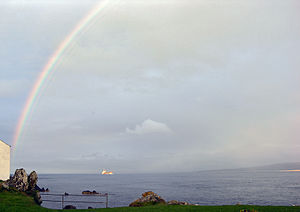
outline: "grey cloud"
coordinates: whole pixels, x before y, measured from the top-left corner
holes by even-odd
[[[117,172],[141,172],[192,171],[202,169],[226,168],[253,165],[264,163],[297,160],[298,121],[299,107],[298,81],[299,77],[299,24],[293,16],[299,17],[294,8],[295,1],[267,1],[194,1],[195,4],[179,1],[126,1],[111,7],[77,38],[73,40],[72,48],[67,49],[54,70],[52,78],[48,80],[27,122],[17,150],[15,164],[36,165],[43,172],[94,172],[101,168],[113,169]],[[57,41],[63,39],[67,30],[63,32],[52,32],[48,36],[53,35]],[[43,154],[44,165],[34,159]],[[29,146],[39,149],[37,154]],[[64,28],[63,24],[58,26],[58,31]],[[72,23],[72,12],[68,23]],[[54,166],[60,160],[59,167]]]
[[[16,98],[16,96],[24,95],[24,89],[28,89],[31,88],[31,85],[30,85],[28,80],[18,79],[20,80],[6,80],[0,79],[0,97],[5,98]]]

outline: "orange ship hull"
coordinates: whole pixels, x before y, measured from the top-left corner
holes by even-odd
[[[103,170],[101,173],[103,175],[111,175],[114,174],[110,171]]]

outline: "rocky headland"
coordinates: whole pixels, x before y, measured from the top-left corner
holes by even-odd
[[[38,178],[37,173],[33,170],[28,176],[26,172],[23,168],[20,169],[16,169],[15,173],[14,174],[10,179],[6,181],[0,182],[0,190],[7,190],[24,192],[29,195],[34,197],[34,199],[39,206],[42,202],[40,194],[41,189],[37,186]]]

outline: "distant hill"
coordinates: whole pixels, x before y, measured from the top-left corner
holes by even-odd
[[[239,170],[244,171],[250,170],[248,171],[263,170],[279,170],[277,171],[284,170],[300,170],[300,162],[292,162],[288,163],[283,163],[273,164],[258,166],[249,167],[237,168],[218,169],[216,169],[200,170],[195,172],[210,171],[235,171]]]
[[[254,167],[244,168],[240,168],[245,170],[245,169],[262,170],[300,170],[300,162],[294,162],[292,163],[283,163],[267,165]]]

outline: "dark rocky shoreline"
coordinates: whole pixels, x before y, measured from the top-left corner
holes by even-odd
[[[6,181],[0,182],[0,190],[8,190],[24,192],[29,195],[32,196],[37,204],[41,205],[42,201],[41,197],[40,192],[49,192],[49,188],[41,188],[37,185],[38,179],[37,173],[33,170],[28,176],[24,168],[16,169],[14,174],[10,179]],[[168,202],[161,197],[157,194],[151,191],[143,193],[141,197],[129,204],[129,207],[139,207],[153,205],[190,205],[189,203],[181,201],[174,200],[168,201]],[[99,194],[99,192],[86,190],[81,193],[87,195],[92,195]],[[71,205],[67,205],[64,209],[75,209],[77,208]],[[67,195],[67,193],[64,194]]]

